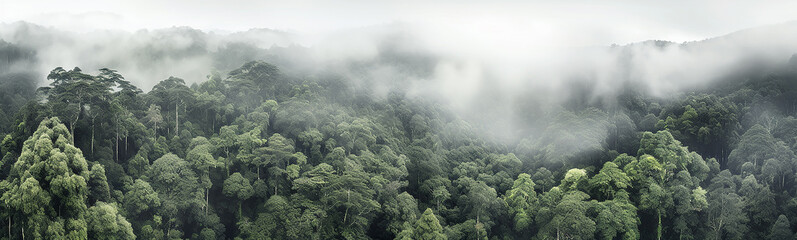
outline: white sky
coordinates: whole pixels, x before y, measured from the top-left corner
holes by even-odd
[[[164,0],[108,1],[73,0],[67,1],[41,0],[0,0],[0,22],[24,21],[76,31],[85,31],[97,29],[118,29],[130,31],[178,26],[188,26],[208,31],[243,31],[252,28],[268,28],[308,34],[321,34],[340,30],[401,22],[430,26],[440,29],[454,28],[473,33],[487,33],[496,38],[517,38],[523,41],[544,38],[546,44],[569,45],[605,45],[613,43],[622,44],[652,39],[660,39],[678,42],[698,40],[721,35],[746,28],[797,20],[797,1],[720,1],[716,0],[700,1],[496,1],[448,0],[436,1],[404,0],[400,1],[356,0],[343,1],[319,0],[258,1],[254,0]]]

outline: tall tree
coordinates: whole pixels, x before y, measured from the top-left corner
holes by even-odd
[[[414,235],[415,235],[414,239],[423,240],[443,240],[447,238],[442,232],[442,226],[440,225],[438,220],[430,208],[427,208],[416,223],[415,226]]]
[[[537,204],[538,199],[534,188],[535,185],[528,174],[522,173],[518,177],[514,182],[513,187],[504,196],[504,200],[508,206],[510,214],[514,215],[514,227],[516,231],[523,231],[532,226],[535,213],[538,207]]]
[[[593,239],[596,228],[595,222],[586,214],[590,207],[590,203],[586,201],[589,197],[588,194],[575,190],[566,193],[550,212],[543,215],[550,215],[550,220],[544,223],[537,235],[538,238],[545,239]]]
[[[128,240],[127,239],[131,240],[136,238],[131,225],[118,211],[116,205],[108,204],[104,202],[97,202],[97,204],[88,209],[87,213],[88,239]]]
[[[153,88],[147,95],[151,96],[156,104],[159,104],[162,110],[169,110],[173,112],[175,117],[174,119],[175,129],[174,135],[179,135],[180,133],[179,129],[180,123],[180,106],[183,106],[182,111],[185,112],[187,104],[193,103],[194,99],[194,92],[184,84],[186,83],[182,78],[170,77],[169,78],[158,83]]]
[[[614,239],[619,236],[623,239],[629,240],[632,239],[640,239],[640,234],[638,228],[640,221],[637,216],[636,207],[630,202],[628,194],[624,190],[620,190],[613,199],[602,202],[597,206],[598,215],[596,218],[596,229],[599,234],[600,238],[609,240]]]
[[[773,240],[777,239],[787,239],[792,238],[793,234],[791,230],[789,221],[785,215],[780,215],[777,220],[772,227],[768,236],[766,237]]]
[[[68,238],[83,239],[87,237],[85,215],[87,208],[89,170],[80,150],[74,147],[70,142],[71,134],[58,118],[54,117],[42,121],[34,134],[24,143],[22,152],[12,168],[8,178],[0,183],[2,195],[2,200],[12,213],[7,216],[19,219],[12,228],[20,230],[10,234],[22,239],[26,235],[35,238],[42,238],[55,234]]]
[[[590,185],[595,191],[606,199],[613,199],[615,192],[628,188],[631,184],[630,179],[622,170],[620,170],[616,164],[612,162],[606,162],[600,172],[590,179]]]
[[[253,194],[253,189],[248,179],[244,178],[241,174],[236,172],[224,181],[224,185],[223,190],[224,194],[229,197],[234,198],[238,200],[238,213],[240,219],[242,215],[242,202],[250,198]]]
[[[743,203],[742,199],[736,192],[736,185],[731,174],[728,170],[725,170],[713,178],[708,195],[708,224],[711,230],[709,237],[716,239],[723,239],[727,238],[736,239],[741,239],[748,229],[746,225],[748,219],[746,215],[743,211]]]

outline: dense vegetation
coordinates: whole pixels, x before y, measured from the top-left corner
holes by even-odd
[[[0,102],[0,180],[0,239],[98,239],[596,239],[791,239],[797,222],[797,118],[797,63],[749,78],[729,79],[719,87],[686,93],[666,99],[652,97],[629,87],[611,104],[572,101],[540,114],[543,130],[516,141],[498,140],[434,101],[394,91],[383,97],[374,97],[370,90],[339,79],[305,78],[284,74],[276,65],[254,60],[223,76],[214,72],[204,81],[187,87],[183,79],[172,77],[162,81],[145,93],[112,69],[100,69],[96,75],[74,69],[55,68],[48,74],[49,85],[35,91],[27,76],[2,75]],[[4,45],[5,55],[23,59],[26,52]]]

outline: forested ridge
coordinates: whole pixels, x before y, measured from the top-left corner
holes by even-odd
[[[0,239],[576,239],[793,239],[797,220],[797,93],[797,56],[792,59],[758,73],[723,79],[716,85],[681,92],[669,97],[653,96],[633,86],[622,88],[612,101],[588,101],[575,96],[559,105],[534,112],[534,120],[522,129],[530,134],[505,139],[486,133],[491,130],[462,117],[438,100],[392,89],[386,95],[339,77],[297,75],[280,69],[291,67],[255,60],[226,73],[211,72],[206,79],[190,85],[177,76],[163,79],[146,92],[124,78],[125,73],[106,68],[95,70],[56,67],[46,75],[47,86],[38,88],[30,75],[6,70],[0,77],[0,180]],[[7,62],[30,59],[33,52],[4,42],[0,49]],[[532,101],[526,109],[539,109]]]

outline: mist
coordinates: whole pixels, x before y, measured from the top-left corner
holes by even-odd
[[[342,78],[358,89],[363,89],[375,98],[383,98],[392,92],[438,101],[466,119],[483,126],[493,134],[511,139],[535,133],[541,127],[528,123],[537,118],[554,114],[568,101],[580,101],[588,105],[612,106],[622,90],[633,89],[653,98],[667,98],[682,92],[698,90],[721,81],[728,76],[742,76],[751,69],[760,69],[785,64],[793,53],[797,53],[797,23],[776,24],[736,32],[703,40],[679,43],[662,40],[645,41],[623,45],[595,46],[563,45],[574,41],[565,41],[563,36],[550,33],[551,29],[528,29],[500,27],[493,32],[476,31],[485,28],[434,24],[395,23],[336,31],[325,34],[305,34],[267,29],[252,29],[247,31],[227,33],[208,32],[187,27],[132,31],[100,30],[77,32],[46,27],[24,22],[0,24],[0,39],[17,46],[35,52],[35,58],[11,63],[6,71],[26,69],[35,77],[35,85],[44,87],[46,74],[56,67],[78,67],[89,72],[106,67],[117,70],[131,82],[146,92],[163,79],[173,76],[185,79],[187,84],[202,82],[214,71],[223,75],[249,61],[261,60],[275,64],[284,72],[304,80],[322,81],[326,78]]]
[[[153,1],[98,3],[92,0],[8,2],[0,0],[0,186],[3,201],[0,240],[54,235],[82,239],[116,236],[126,239],[453,239],[615,239],[790,239],[796,236],[797,166],[797,2],[699,2],[676,0],[663,4],[625,0],[593,1],[373,1]]]

